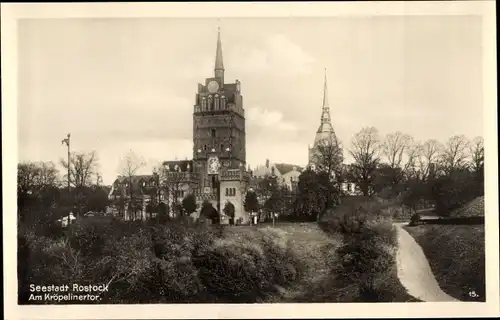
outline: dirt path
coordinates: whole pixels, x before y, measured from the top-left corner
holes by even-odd
[[[460,301],[442,291],[437,282],[433,274],[427,259],[425,256],[421,247],[407,231],[401,227],[406,223],[395,223],[398,233],[398,241],[399,245],[397,254],[398,276],[401,283],[407,290],[409,294],[420,300],[428,302]]]

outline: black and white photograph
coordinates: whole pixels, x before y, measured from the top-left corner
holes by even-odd
[[[367,7],[371,2],[352,3],[326,3],[329,9],[314,15],[276,3],[268,12],[264,3],[247,3],[248,11],[236,3],[163,3],[146,16],[138,3],[96,4],[96,12],[88,2],[57,12],[57,4],[36,4],[45,9],[35,14],[30,5],[1,4],[8,14],[31,12],[32,16],[16,18],[8,32],[2,26],[2,59],[9,45],[11,78],[2,64],[2,92],[8,81],[13,103],[2,102],[2,114],[13,113],[3,121],[4,168],[4,198],[4,235],[4,244],[11,247],[3,265],[9,264],[10,298],[19,318],[29,305],[33,317],[50,317],[41,308],[64,306],[69,311],[52,313],[51,318],[68,317],[72,307],[131,307],[124,317],[142,318],[135,307],[183,306],[204,316],[202,308],[242,306],[236,317],[252,317],[253,306],[264,305],[273,308],[314,308],[317,303],[347,308],[355,316],[357,305],[421,309],[432,303],[435,317],[444,309],[467,310],[473,315],[498,314],[498,175],[496,117],[495,17],[485,13],[496,6],[490,1],[471,1],[430,10],[433,1]],[[103,4],[132,12],[126,15],[104,9]],[[428,8],[413,15],[409,10],[419,5]],[[308,3],[294,3],[302,9]]]

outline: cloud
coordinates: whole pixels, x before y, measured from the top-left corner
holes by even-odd
[[[263,109],[259,107],[254,107],[247,110],[247,121],[249,121],[249,124],[277,131],[294,132],[298,129],[296,125],[292,122],[287,121],[283,119],[283,114],[279,111]]]
[[[223,53],[224,63],[228,72],[239,77],[246,75],[276,77],[282,77],[298,76],[311,73],[312,63],[316,60],[298,45],[290,40],[286,36],[279,34],[272,34],[263,39],[261,43],[239,44],[232,41],[223,42]],[[208,54],[195,60],[187,61],[183,61],[184,65],[179,66],[181,77],[185,79],[202,79],[213,72],[215,55]]]
[[[279,34],[274,34],[266,37],[260,46],[241,46],[229,48],[228,55],[228,59],[237,73],[268,75],[283,77],[296,76],[311,73],[311,65],[314,61],[314,58],[306,52],[297,44],[289,40],[286,36]]]

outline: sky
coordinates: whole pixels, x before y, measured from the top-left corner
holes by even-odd
[[[18,23],[18,137],[19,161],[58,161],[67,154],[61,142],[70,131],[72,151],[97,151],[103,182],[109,185],[116,178],[122,157],[130,150],[146,159],[145,173],[162,160],[192,158],[192,114],[197,85],[213,75],[217,30],[220,25],[226,82],[241,81],[247,128],[247,161],[251,167],[270,161],[306,165],[309,145],[313,143],[320,121],[325,69],[327,74],[332,124],[344,147],[348,148],[354,134],[367,126],[376,126],[382,136],[395,131],[407,132],[418,141],[437,139],[444,142],[453,135],[463,134],[470,138],[483,135],[482,33],[480,16],[374,16],[370,17],[207,19],[203,18],[65,19],[23,20]]]

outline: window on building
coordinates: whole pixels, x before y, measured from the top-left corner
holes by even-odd
[[[215,110],[219,110],[219,96],[217,95],[215,95],[215,100],[214,98],[215,106]]]
[[[223,151],[224,151],[224,144],[220,144],[220,150]]]
[[[347,191],[351,192],[352,191],[351,188],[351,184],[349,183],[347,183]]]
[[[225,194],[227,196],[229,196],[229,188],[226,188],[225,191],[226,191]]]
[[[216,129],[211,129],[211,137],[216,137]]]

